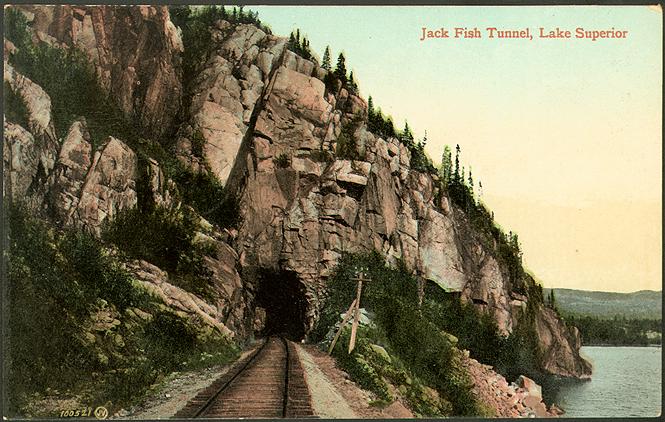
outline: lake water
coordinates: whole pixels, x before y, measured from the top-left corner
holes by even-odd
[[[565,417],[655,417],[661,413],[661,383],[662,375],[660,347],[594,347],[586,346],[581,349],[583,356],[593,363],[593,373],[591,381],[572,383],[560,385],[554,394],[553,401],[566,411]]]

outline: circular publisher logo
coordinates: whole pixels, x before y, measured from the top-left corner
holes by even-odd
[[[100,406],[95,409],[94,414],[96,418],[102,420],[107,418],[108,416],[108,409],[102,406]]]

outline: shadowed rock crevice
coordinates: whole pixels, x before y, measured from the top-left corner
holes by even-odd
[[[305,288],[294,272],[262,270],[259,274],[256,296],[256,306],[265,311],[263,326],[257,334],[262,336],[277,335],[282,335],[291,340],[298,341],[305,337],[307,326],[307,309],[308,305],[305,294]]]

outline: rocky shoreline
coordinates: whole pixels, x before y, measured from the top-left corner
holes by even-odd
[[[487,405],[495,411],[497,417],[515,418],[520,417],[556,417],[561,415],[565,412],[554,404],[548,407],[543,400],[541,386],[531,379],[522,375],[514,383],[510,383],[500,374],[493,370],[491,366],[483,364],[468,356],[468,351],[465,351],[462,364],[466,368],[474,383],[473,392]]]

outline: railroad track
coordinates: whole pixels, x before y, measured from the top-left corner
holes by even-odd
[[[304,372],[293,343],[281,337],[270,337],[252,353],[232,366],[227,372],[187,403],[173,418],[314,418],[310,395],[304,377]]]

